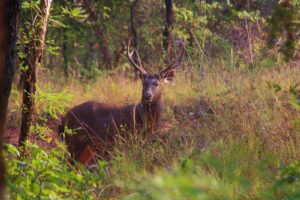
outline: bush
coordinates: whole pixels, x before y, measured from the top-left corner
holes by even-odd
[[[88,171],[85,167],[78,165],[74,166],[70,166],[64,148],[62,147],[56,149],[48,150],[42,148],[34,144],[28,142],[26,145],[26,154],[20,158],[20,151],[15,147],[11,145],[5,145],[6,163],[8,172],[7,181],[7,191],[9,199],[94,199],[95,193],[102,188],[104,179],[105,178],[104,167],[105,163],[99,163],[99,168],[93,172]]]

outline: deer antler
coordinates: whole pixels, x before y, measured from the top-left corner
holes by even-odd
[[[159,72],[159,74],[161,77],[165,77],[166,76],[178,66],[179,66],[179,65],[183,60],[185,52],[184,42],[181,40],[177,41],[179,42],[175,42],[179,44],[177,45],[180,45],[181,50],[179,58],[175,61],[174,61],[170,64],[164,69]]]
[[[134,47],[133,51],[130,52],[131,37],[128,41],[127,51],[127,55],[130,62],[135,68],[136,70],[142,74],[147,74],[147,72],[143,69],[141,60],[137,50]],[[133,57],[132,57],[134,53],[137,55],[138,64],[134,61]]]

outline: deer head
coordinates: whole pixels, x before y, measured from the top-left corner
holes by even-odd
[[[142,100],[145,103],[152,103],[157,101],[160,99],[162,92],[163,84],[166,83],[173,81],[175,69],[180,65],[183,59],[184,55],[184,45],[185,44],[181,43],[181,51],[178,59],[177,59],[170,64],[165,68],[157,73],[153,73],[151,74],[149,73],[143,68],[141,60],[138,51],[134,48],[130,53],[130,46],[131,40],[130,38],[128,42],[127,55],[129,60],[132,65],[133,65],[139,76],[142,80],[143,85]],[[136,59],[132,59],[134,54],[136,55]]]

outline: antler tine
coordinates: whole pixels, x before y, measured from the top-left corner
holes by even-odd
[[[142,63],[138,52],[137,49],[134,48],[134,50],[137,56],[139,66],[141,66],[141,68],[145,71],[142,67]]]
[[[170,71],[176,68],[183,60],[185,52],[184,44],[183,41],[179,41],[181,42],[179,43],[181,46],[181,51],[179,59],[176,61],[178,62],[174,62],[170,64],[169,65],[168,67],[162,70],[161,70],[159,74],[163,76]]]
[[[139,55],[137,50],[134,47],[134,49],[131,53],[130,50],[131,37],[128,41],[127,51],[127,55],[129,60],[133,66],[134,66],[136,70],[140,72],[142,74],[147,74],[147,73],[142,67],[142,63]],[[132,57],[134,53],[136,53],[138,61],[138,64],[136,63]]]

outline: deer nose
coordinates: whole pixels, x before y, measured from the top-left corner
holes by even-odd
[[[145,96],[146,101],[147,100],[151,100],[152,96],[152,94],[150,93],[146,93]]]

